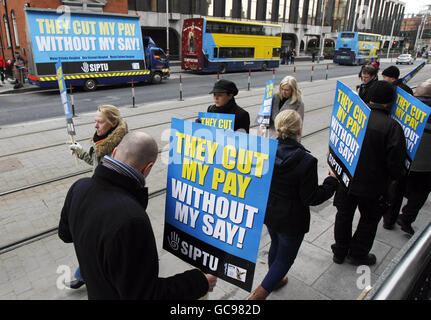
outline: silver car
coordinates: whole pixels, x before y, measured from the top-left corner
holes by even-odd
[[[414,62],[414,60],[411,54],[402,54],[396,58],[396,64],[413,64]]]

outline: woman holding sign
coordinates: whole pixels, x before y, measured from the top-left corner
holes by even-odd
[[[72,153],[76,154],[80,159],[93,166],[93,171],[105,155],[111,155],[116,146],[120,143],[123,137],[127,134],[128,130],[126,122],[122,118],[119,110],[115,106],[109,105],[100,105],[95,117],[95,127],[96,131],[91,140],[91,145],[88,151],[84,151],[82,146],[78,143],[75,143],[70,146]]]
[[[91,145],[88,151],[84,151],[83,147],[79,143],[75,143],[70,146],[72,153],[77,155],[80,159],[93,166],[93,172],[105,155],[111,155],[114,149],[116,148],[128,131],[127,123],[122,118],[119,110],[115,106],[109,105],[100,105],[95,117],[95,127],[96,131],[91,140]],[[65,285],[73,289],[77,289],[84,285],[85,283],[80,273],[80,269],[79,266],[75,273],[75,280]]]
[[[281,81],[279,87],[279,92],[273,96],[271,110],[271,115],[269,131],[269,137],[277,138],[277,134],[274,128],[274,122],[276,117],[281,111],[286,110],[294,110],[298,112],[300,116],[302,121],[304,117],[304,104],[302,101],[302,93],[298,86],[295,78],[291,76],[285,76]]]
[[[275,126],[278,136],[278,145],[272,181],[267,206],[265,221],[271,241],[268,257],[269,270],[261,284],[251,296],[250,300],[263,300],[274,290],[278,289],[285,285],[288,281],[286,274],[294,262],[305,234],[309,231],[310,219],[310,213],[309,206],[318,205],[329,199],[335,192],[339,183],[332,170],[324,181],[322,185],[318,185],[317,159],[310,154],[300,142],[302,130],[302,122],[300,114],[293,110],[286,110],[279,113],[275,119]]]

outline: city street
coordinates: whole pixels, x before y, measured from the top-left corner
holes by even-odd
[[[64,117],[61,113],[57,116],[46,120],[33,120],[0,126],[0,163],[2,182],[0,189],[0,299],[87,299],[85,286],[78,290],[66,290],[58,285],[59,281],[67,279],[78,265],[73,245],[64,243],[58,238],[57,229],[61,210],[67,190],[77,179],[91,175],[91,167],[82,161],[76,162],[68,147]],[[157,141],[159,148],[159,158],[146,182],[149,188],[150,198],[147,211],[155,234],[160,263],[160,276],[166,277],[191,268],[188,264],[180,260],[162,248],[167,173],[168,135],[172,117],[192,120],[213,101],[208,93],[216,75],[187,75],[183,81],[192,81],[204,91],[193,96],[185,95],[185,101],[178,101],[175,92],[167,92],[163,97],[150,97],[154,102],[138,101],[137,108],[130,108],[126,100],[120,110],[131,131],[137,130],[150,133]],[[341,265],[333,263],[330,246],[333,242],[335,211],[331,200],[312,208],[310,231],[305,238],[296,261],[289,273],[289,284],[281,290],[270,295],[269,299],[280,300],[333,300],[356,299],[365,287],[359,286],[357,268],[346,263]],[[310,82],[305,71],[301,74],[304,80],[298,83],[304,95],[305,113],[302,144],[318,159],[319,181],[326,177],[328,170],[327,163],[329,120],[334,98],[336,81],[340,80],[353,89],[358,82],[357,67],[339,67],[346,70],[351,69],[351,75]],[[377,264],[369,269],[369,277],[372,285],[384,274],[386,269],[410,239],[397,227],[391,231],[385,230],[380,223],[372,251],[377,257]],[[252,122],[251,135],[258,133],[253,122],[260,108],[264,92],[263,83],[272,76],[271,72],[255,72],[261,76],[259,87],[254,81],[250,92],[246,90],[247,73],[228,74],[236,81],[245,78],[240,85],[241,90],[236,98],[237,102],[249,112]],[[45,108],[61,109],[58,103],[59,97],[57,93],[25,92],[27,93],[0,95],[1,107],[5,106],[4,100],[9,99],[24,109],[32,109],[32,101],[38,100],[39,108],[43,108],[43,101],[51,104]],[[87,112],[81,111],[75,121],[78,141],[87,149],[94,130],[94,108]],[[211,300],[240,300],[248,298],[249,293],[220,279],[215,289],[207,298]],[[259,284],[267,270],[267,258],[270,241],[269,234],[263,227],[253,289]],[[94,105],[101,103],[103,96],[115,97],[122,93],[125,101],[130,88],[110,88],[90,93],[80,92],[76,96],[92,97]],[[427,201],[417,220],[413,225],[418,235],[429,222],[431,212],[430,201]],[[145,91],[152,89],[156,92],[168,85],[174,91],[178,84],[174,78],[163,84],[138,87],[136,91],[145,96]],[[430,65],[426,65],[409,83],[413,87],[429,78]],[[413,66],[401,67],[402,75],[411,70]],[[35,114],[27,111],[29,118]],[[359,220],[357,214],[354,223]]]
[[[18,93],[0,94],[0,125],[11,124],[20,122],[61,116],[63,112],[60,102],[58,90],[46,90]],[[171,78],[157,85],[139,84],[135,87],[135,98],[136,104],[147,104],[167,100],[179,99],[179,77],[182,76],[183,88],[183,98],[187,99],[207,94],[211,89],[217,78],[217,74],[197,74],[189,72],[180,72],[180,66],[173,66]],[[74,90],[74,100],[76,114],[93,111],[101,104],[112,104],[118,107],[132,106],[131,85],[109,86],[99,87],[93,92],[86,92],[80,89]],[[313,81],[322,80],[326,78],[326,66],[328,66],[328,78],[332,79],[350,75],[358,75],[361,66],[346,66],[335,64],[328,60],[314,64]],[[311,80],[311,70],[313,65],[311,61],[296,62],[296,73],[293,65],[281,65],[275,71],[275,83],[276,87],[284,76],[291,75],[295,76],[299,82],[306,82]],[[219,76],[235,82],[241,92],[248,89],[248,72],[236,72],[224,74]],[[272,78],[273,70],[264,72],[260,71],[252,72],[251,77],[251,88],[262,88],[266,82]],[[418,64],[422,63],[422,59],[418,59],[414,66],[410,65],[399,66],[402,76],[412,70]],[[381,70],[390,65],[390,60],[383,59]]]

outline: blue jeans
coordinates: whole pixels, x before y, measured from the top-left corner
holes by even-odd
[[[80,268],[79,265],[75,272],[74,276],[77,280],[84,281],[81,275],[80,270]]]
[[[269,292],[272,292],[275,286],[280,282],[290,269],[294,262],[304,237],[304,234],[294,237],[279,233],[267,227],[271,239],[271,243],[268,255],[268,263],[269,269],[261,284],[264,289]]]

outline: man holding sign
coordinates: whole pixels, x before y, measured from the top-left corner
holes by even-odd
[[[383,215],[385,208],[385,200],[387,189],[387,184],[390,179],[398,179],[404,172],[404,163],[406,148],[404,133],[400,125],[393,119],[389,117],[389,112],[394,100],[394,91],[392,85],[385,81],[377,81],[370,93],[370,101],[369,106],[371,110],[368,121],[361,151],[354,175],[348,186],[340,185],[334,198],[334,205],[337,209],[334,231],[335,243],[331,247],[334,254],[333,261],[337,263],[343,263],[346,257],[351,264],[358,265],[373,265],[377,262],[375,255],[369,253],[373,244],[378,224]],[[352,237],[352,222],[357,206],[361,215],[356,231]]]

